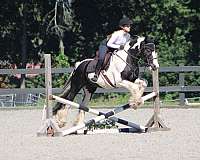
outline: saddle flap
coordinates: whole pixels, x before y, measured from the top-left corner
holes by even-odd
[[[107,70],[110,64],[110,60],[112,53],[113,52],[107,52],[105,56],[102,68],[102,70]]]
[[[95,59],[91,60],[88,65],[86,69],[86,73],[90,73],[95,72],[96,66],[98,61],[95,57]]]
[[[95,54],[97,54],[95,58],[89,62],[89,63],[86,69],[86,73],[90,73],[95,72],[96,67],[98,60],[98,52]],[[109,53],[106,53],[103,64],[102,63],[101,70],[107,70],[109,66],[110,62],[110,57],[111,59],[112,52],[107,52]]]

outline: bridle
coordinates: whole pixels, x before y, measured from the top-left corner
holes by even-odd
[[[137,61],[140,61],[140,58],[137,57],[130,53],[128,50],[130,50],[131,46],[127,51],[124,49],[123,50],[125,53],[133,59]],[[133,70],[132,67],[132,65],[131,65],[124,60],[117,54],[116,55],[117,50],[113,52],[113,54],[120,58],[124,63],[126,63],[127,66],[132,70]],[[153,61],[153,59],[157,59],[157,57],[155,58],[152,57],[152,59],[147,58],[147,62],[144,62],[145,66],[145,68],[148,66],[150,66],[150,61]],[[142,52],[140,48],[138,50],[139,53],[137,54],[140,54]],[[144,55],[147,56],[149,57],[149,55]],[[144,47],[146,47],[145,45]]]
[[[138,73],[140,74],[139,77],[143,77],[143,76],[146,72],[147,71],[147,67],[151,66],[150,60],[151,61],[153,61],[153,59],[157,59],[157,55],[155,58],[152,56],[152,52],[149,52],[149,54],[145,54],[143,55],[147,58],[146,59],[147,62],[144,61],[144,63],[145,65],[143,74]],[[130,63],[127,63],[123,58],[122,59],[120,55],[116,54],[117,51],[114,51],[113,54],[115,55],[123,61],[130,69],[134,74],[136,77],[135,72],[135,70],[138,68],[134,68]],[[136,56],[132,54],[129,51],[132,46],[127,50],[123,49],[124,52],[134,60],[139,62],[140,60],[141,59]],[[145,52],[148,46],[147,47],[144,43],[144,48],[140,49],[142,48],[138,48],[138,53],[136,54],[141,54],[142,51]],[[150,57],[150,53],[152,57],[151,59]]]

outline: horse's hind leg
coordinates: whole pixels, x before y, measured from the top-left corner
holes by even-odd
[[[85,87],[83,88],[84,94],[83,99],[80,105],[83,106],[87,106],[92,94],[92,93],[88,91],[89,90]],[[86,113],[82,110],[79,110],[79,112],[76,120],[74,124],[75,125],[76,125],[80,124],[84,122],[85,114]]]
[[[76,94],[72,93],[71,89],[72,91],[71,82],[71,76],[67,82],[66,82],[62,92],[59,96],[59,97],[64,98],[68,98],[66,99],[71,100],[76,96],[74,95]],[[64,108],[66,108],[66,105],[63,104],[59,102],[57,102],[55,106],[53,108],[53,115],[56,115],[58,111]]]
[[[61,105],[59,106],[59,110],[58,108],[55,115],[54,113],[54,116],[58,124],[58,125],[60,128],[65,126],[67,122],[67,118],[70,107],[70,106],[66,104],[62,104],[58,102],[57,101],[57,105]],[[71,100],[73,100],[76,94],[75,92],[70,92],[67,97],[68,97],[68,101],[69,100],[73,99]],[[65,96],[61,96],[59,97],[67,99],[66,97]]]
[[[54,108],[53,113],[56,120],[59,126],[60,127],[64,127],[67,122],[67,119],[68,111],[70,107],[69,105],[64,104],[57,102]],[[76,81],[72,81],[70,80],[67,85],[65,85],[63,92],[59,95],[60,97],[68,100],[73,101],[75,97],[80,89],[81,87],[79,82],[79,85],[78,85],[73,82],[78,82]]]

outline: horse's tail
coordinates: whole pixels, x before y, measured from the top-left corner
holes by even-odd
[[[75,66],[72,72],[71,72],[69,77],[63,88],[63,92],[60,96],[61,98],[63,94],[67,95],[65,94],[70,88],[71,84],[71,80],[75,72],[78,67],[82,62],[77,62],[76,61]]]
[[[71,86],[71,81],[76,69],[75,67],[74,70],[71,72],[69,77],[67,81],[64,85],[62,93],[58,96],[64,98],[69,94],[69,93]],[[53,108],[53,115],[56,115],[57,111],[62,108],[62,104],[58,102],[57,102],[55,106]]]
[[[71,84],[71,80],[74,74],[75,70],[75,68],[70,74],[70,75],[67,81],[64,85],[63,90],[64,91],[62,92],[67,92],[65,91],[69,89]],[[65,94],[63,93],[59,96],[63,97],[62,96],[62,94]]]
[[[76,63],[74,69],[71,73],[67,81],[64,85],[62,93],[59,96],[59,97],[64,98],[69,100],[73,100],[73,96],[70,95],[71,90],[72,86],[72,81],[76,81],[77,75],[80,71],[79,68],[80,70],[80,65],[87,60],[83,60],[85,61],[77,62]],[[53,115],[56,115],[57,111],[61,109],[63,105],[61,103],[57,102],[55,106],[53,108]]]

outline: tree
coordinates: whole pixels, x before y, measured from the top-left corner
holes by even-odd
[[[55,2],[55,6],[54,9],[49,12],[46,17],[46,19],[50,19],[47,28],[47,32],[49,33],[57,36],[59,40],[59,43],[60,53],[63,53],[64,55],[64,47],[63,40],[65,31],[67,31],[71,30],[72,26],[72,17],[73,15],[71,10],[70,7],[71,4],[67,1],[69,0],[58,0]]]
[[[45,53],[50,53],[54,56],[62,57],[64,53],[71,65],[80,60],[93,57],[101,40],[114,31],[118,26],[118,22],[123,15],[130,17],[134,22],[131,34],[135,34],[143,36],[150,36],[155,40],[157,49],[159,54],[159,61],[161,66],[178,65],[200,65],[200,42],[199,31],[200,19],[199,4],[197,0],[165,0],[161,1],[153,0],[143,0],[139,1],[131,0],[127,1],[115,0],[100,1],[96,0],[73,1],[61,0],[54,1],[50,0],[45,1],[33,0],[19,1],[21,0],[11,1],[2,0],[0,3],[0,50],[1,48],[0,56],[2,61],[7,61],[12,64],[15,63],[20,67],[25,67],[26,62],[35,62],[42,61],[42,55]],[[161,78],[161,83],[165,84],[171,81],[176,82],[175,76],[165,76]],[[197,84],[198,74],[191,77]],[[64,47],[65,53],[62,51]]]

